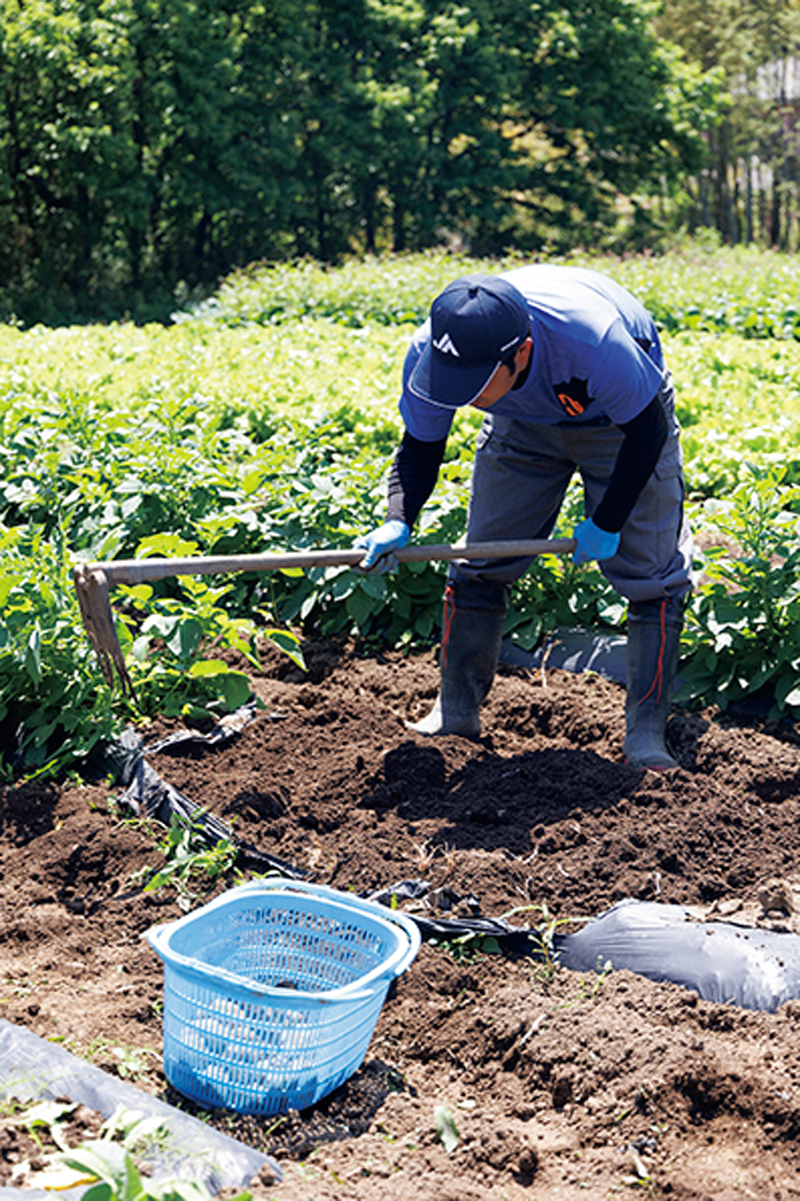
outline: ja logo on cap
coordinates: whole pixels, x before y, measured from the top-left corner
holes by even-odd
[[[443,353],[451,354],[455,357],[461,357],[449,333],[444,333],[440,339],[433,341],[433,346],[438,350]]]

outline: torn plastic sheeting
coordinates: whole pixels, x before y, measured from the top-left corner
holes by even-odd
[[[423,937],[441,940],[451,940],[471,936],[493,938],[508,949],[532,954],[536,954],[536,947],[531,945],[535,932],[524,928],[512,927],[502,919],[492,918],[450,918],[444,919],[405,910],[403,911],[417,924]]]
[[[705,1000],[772,1012],[787,1000],[800,997],[800,936],[719,922],[699,922],[690,911],[679,906],[625,899],[586,924],[579,932],[554,936],[554,950],[561,965],[576,971],[602,971],[609,965],[616,970],[628,970],[657,982],[671,982],[693,990]],[[419,907],[404,910],[419,926],[423,937],[446,941],[470,935],[493,937],[502,948],[535,956],[543,954],[535,930],[510,925],[505,919],[476,916],[448,918],[420,911],[434,895],[425,880],[405,880],[370,894],[369,899],[389,906],[400,901],[416,902]]]
[[[527,651],[516,645],[510,639],[504,640],[501,650],[501,661],[508,665],[535,669],[544,666],[577,672],[592,671],[614,681],[625,684],[627,675],[627,639],[625,635],[598,633],[587,628],[577,627],[573,628],[560,628],[547,638],[543,646]]]
[[[258,716],[255,701],[250,701],[233,712],[225,715],[208,732],[187,728],[176,731],[150,744],[142,746],[142,752],[147,756],[180,744],[197,744],[213,746],[221,745],[235,737]],[[274,713],[269,715],[269,720],[279,720],[281,715]]]
[[[628,899],[620,902],[591,921],[579,932],[555,937],[560,964],[577,971],[602,970],[608,963],[616,970],[629,970],[657,982],[672,982],[696,991],[702,999],[719,1003],[732,1003],[743,1008],[772,1012],[788,1000],[800,997],[800,936],[714,921],[699,922],[682,906]]]
[[[154,1181],[173,1177],[202,1183],[212,1195],[224,1188],[243,1188],[263,1168],[268,1167],[278,1181],[282,1178],[280,1168],[274,1160],[155,1098],[126,1082],[119,1080],[26,1029],[0,1018],[0,1093],[6,1099],[35,1100],[65,1096],[109,1118],[119,1107],[161,1119],[168,1134],[168,1143],[151,1156]],[[37,1198],[53,1198],[51,1193],[37,1190],[0,1188],[0,1198],[33,1201]],[[86,1189],[82,1187],[58,1191],[62,1198],[82,1198]]]
[[[532,939],[535,932],[523,927],[514,927],[502,918],[483,917],[476,913],[473,917],[441,917],[433,913],[433,904],[442,904],[443,896],[449,898],[448,904],[465,903],[475,910],[479,905],[476,897],[459,898],[449,890],[438,889],[431,892],[429,883],[421,879],[401,881],[365,895],[364,899],[390,907],[401,901],[418,902],[431,912],[421,912],[419,908],[407,908],[402,911],[417,924],[424,939],[451,940],[472,935],[483,937],[491,937],[510,949],[526,953],[532,953]]]
[[[201,811],[200,806],[160,777],[147,761],[145,748],[137,734],[131,730],[125,730],[119,739],[117,752],[127,752],[127,760],[121,758],[121,769],[118,773],[119,782],[127,787],[117,800],[135,811],[138,816],[154,819],[169,827],[172,815],[176,815],[188,823],[200,818]],[[214,843],[230,836],[230,831],[226,824],[212,814],[203,814],[202,823],[204,831]]]
[[[179,742],[187,741],[182,732],[161,741],[148,749],[134,730],[126,729],[108,752],[107,761],[125,791],[117,798],[120,804],[128,807],[138,816],[156,820],[169,827],[174,816],[185,824],[197,826],[212,845],[225,841],[230,842],[251,865],[260,869],[276,870],[287,876],[297,879],[306,878],[307,873],[282,859],[262,851],[235,837],[229,825],[203,808],[162,778],[146,760],[147,755]],[[230,738],[244,726],[244,720],[237,726],[229,725],[219,737],[190,733],[191,740],[215,743]],[[242,710],[231,716],[244,715]]]

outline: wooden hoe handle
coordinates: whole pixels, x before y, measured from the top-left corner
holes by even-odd
[[[243,555],[109,561],[84,564],[74,570],[83,576],[101,570],[109,586],[120,584],[131,585],[178,575],[215,574],[236,571],[269,571],[282,569],[333,566],[358,566],[366,552],[361,548]],[[392,552],[399,562],[533,557],[543,554],[567,554],[575,550],[575,539],[568,538],[476,543],[467,545],[449,544],[414,545]]]
[[[115,673],[124,691],[134,698],[135,693],[118,639],[108,589],[119,584],[133,585],[146,581],[181,575],[216,574],[234,571],[261,571],[328,566],[358,566],[366,553],[362,548],[234,556],[201,556],[167,559],[122,560],[79,564],[72,570],[84,625],[108,685],[113,688]],[[575,549],[575,539],[475,543],[470,545],[424,545],[408,546],[393,553],[398,560],[407,562],[439,560],[508,558],[531,558],[543,553],[569,553]]]

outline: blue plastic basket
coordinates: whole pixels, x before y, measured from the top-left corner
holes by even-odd
[[[406,915],[323,886],[269,878],[237,887],[176,922],[154,927],[146,935],[164,964],[164,1069],[168,1080],[181,1093],[203,1107],[269,1115],[307,1107],[322,1098],[352,1075],[363,1061],[389,986],[412,962],[420,946],[419,928]]]

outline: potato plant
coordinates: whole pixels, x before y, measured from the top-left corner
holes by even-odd
[[[59,772],[86,762],[132,715],[213,713],[234,706],[246,695],[259,641],[268,638],[295,657],[303,630],[411,648],[438,637],[445,564],[415,564],[381,578],[338,567],[160,582],[146,588],[113,590],[112,601],[140,701],[137,711],[106,690],[83,632],[70,577],[73,562],[192,551],[196,553],[232,554],[347,546],[384,516],[386,478],[400,430],[396,404],[404,347],[433,294],[456,272],[512,265],[435,254],[355,262],[325,270],[313,264],[253,268],[225,280],[213,302],[185,312],[172,326],[90,326],[49,330],[0,327],[0,725],[4,775]],[[751,680],[775,688],[778,708],[794,706],[794,661],[776,648],[774,629],[793,636],[796,559],[787,532],[800,465],[790,448],[800,443],[800,418],[794,402],[800,378],[795,301],[798,268],[793,259],[753,252],[691,249],[661,257],[578,259],[614,275],[650,304],[662,324],[667,355],[676,379],[688,487],[703,524],[721,516],[711,503],[747,495],[755,466],[782,530],[780,546],[754,558],[773,565],[767,594],[765,571],[745,569],[745,558],[706,557],[707,579],[694,600],[684,644],[693,703],[733,696],[745,685],[728,668],[719,622],[737,653],[746,648]],[[593,565],[575,569],[565,558],[541,557],[514,589],[506,634],[526,649],[558,625],[622,626],[625,607]],[[473,442],[480,415],[458,412],[439,482],[414,535],[422,541],[454,542],[464,531]],[[577,488],[566,504],[559,532],[568,534],[582,510]],[[754,513],[741,509],[734,541],[744,548]]]
[[[800,718],[800,521],[792,510],[800,501],[800,487],[783,485],[780,470],[751,468],[746,479],[727,497],[707,499],[698,515],[697,525],[705,546],[699,560],[702,572],[685,632],[679,700],[713,702],[724,710],[738,701],[763,699],[768,716]]]
[[[34,526],[0,527],[0,769],[0,778],[8,779],[19,772],[49,775],[85,761],[90,754],[118,731],[118,721],[112,713],[111,696],[99,673],[81,625],[71,587],[66,549],[59,526],[49,540]]]

